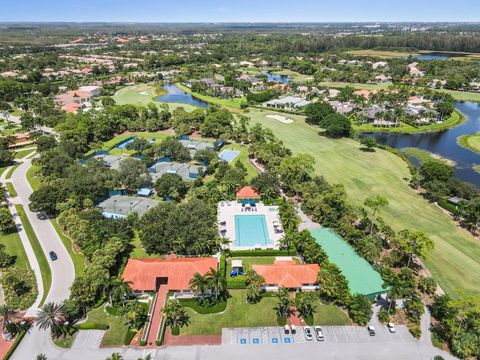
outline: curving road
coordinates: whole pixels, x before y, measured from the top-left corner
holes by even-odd
[[[62,241],[48,218],[46,219],[41,219],[33,212],[29,210],[29,197],[33,191],[27,179],[26,174],[32,164],[31,158],[24,161],[14,172],[11,179],[14,187],[18,194],[17,201],[22,204],[29,220],[47,258],[49,263],[52,275],[51,287],[47,296],[46,302],[60,302],[68,298],[70,293],[70,287],[75,277],[75,272],[73,263]],[[49,252],[53,250],[58,254],[58,260],[54,261],[50,261]]]

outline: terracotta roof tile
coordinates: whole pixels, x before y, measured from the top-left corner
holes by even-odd
[[[269,284],[287,288],[299,288],[305,284],[313,284],[317,283],[317,276],[320,269],[319,265],[315,264],[292,264],[291,262],[283,261],[278,261],[277,263],[264,265],[252,265],[253,270],[254,270],[265,279],[265,284]]]

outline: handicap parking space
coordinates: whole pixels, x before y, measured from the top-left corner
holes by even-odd
[[[297,343],[316,343],[320,344],[326,342],[341,343],[379,343],[402,342],[415,342],[415,340],[408,330],[407,326],[397,325],[395,333],[390,333],[386,326],[382,325],[380,326],[375,326],[376,336],[370,336],[366,327],[354,326],[321,326],[326,340],[320,342],[314,337],[310,342],[305,339],[303,328],[297,326],[296,333],[285,333],[284,328],[280,327],[245,328],[223,329],[222,338],[222,343],[227,344],[249,345],[270,344],[282,346]]]

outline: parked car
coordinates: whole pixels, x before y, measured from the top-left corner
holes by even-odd
[[[324,341],[324,335],[322,330],[320,326],[315,326],[314,329],[316,337],[318,341]]]
[[[307,341],[311,341],[313,338],[312,329],[308,326],[304,326],[304,334],[305,338]]]
[[[50,251],[49,254],[51,260],[54,261],[58,259],[58,258],[57,254],[53,251]]]
[[[292,334],[296,334],[296,326],[295,325],[291,325],[291,332]]]
[[[374,327],[369,325],[367,328],[368,331],[370,336],[375,336],[375,329]]]
[[[284,327],[284,330],[285,334],[290,334],[291,329],[289,325],[287,323]]]
[[[388,329],[390,332],[391,333],[395,333],[396,331],[395,326],[394,324],[390,322],[390,323],[387,324]]]

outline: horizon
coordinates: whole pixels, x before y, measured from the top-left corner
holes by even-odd
[[[246,0],[240,3],[216,0],[205,0],[200,3],[193,0],[186,0],[177,3],[155,2],[148,0],[138,0],[134,3],[127,0],[72,0],[67,3],[57,0],[45,0],[41,2],[32,0],[20,1],[6,0],[0,15],[0,23],[48,22],[73,23],[203,23],[333,23],[432,23],[451,22],[452,14],[458,23],[479,23],[478,16],[480,12],[480,2],[472,0],[459,0],[455,2],[448,0],[424,0],[420,2],[413,0],[394,0],[386,2],[381,0],[360,1],[344,0],[341,4],[331,0],[316,1],[308,0],[297,0],[293,7],[289,0],[266,0],[262,1]]]

